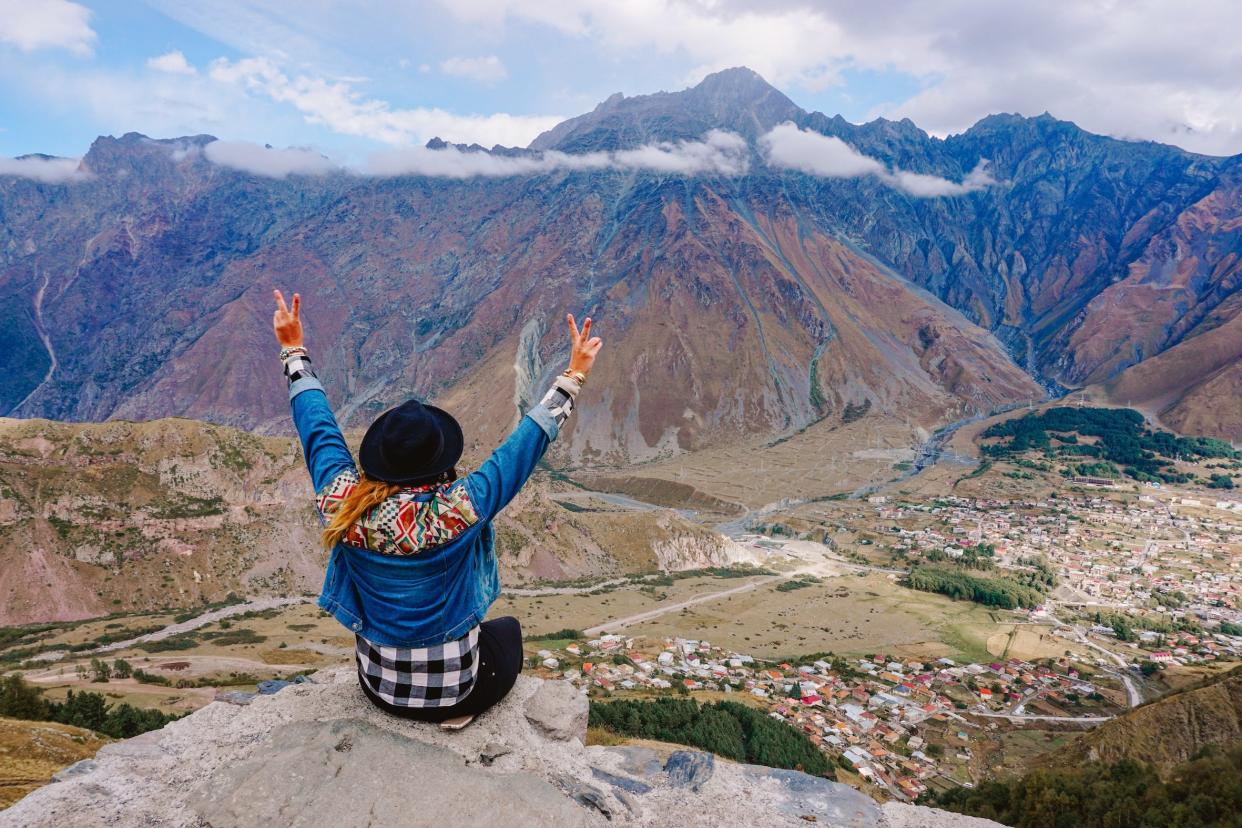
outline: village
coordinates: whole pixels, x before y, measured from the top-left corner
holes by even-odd
[[[1046,561],[1058,579],[1047,603],[1031,610],[1032,619],[1054,619],[1054,609],[1088,621],[1099,612],[1133,627],[1134,637],[1107,624],[1089,624],[1092,633],[1136,642],[1157,651],[1142,656],[1169,663],[1195,663],[1236,654],[1228,636],[1212,636],[1212,632],[1242,633],[1242,613],[1237,610],[1242,592],[1242,503],[1230,500],[1204,501],[1187,497],[1158,498],[1151,493],[1128,499],[1085,494],[1024,501],[947,498],[919,504],[890,503],[886,497],[872,498],[875,531],[888,536],[880,547],[904,562],[914,563],[922,559],[958,559],[983,546],[999,571],[1027,569],[1037,561]]]
[[[930,788],[973,785],[987,774],[978,750],[999,728],[1034,727],[1081,729],[1104,721],[1143,701],[1145,681],[1165,667],[1190,667],[1242,660],[1242,615],[1239,611],[1242,510],[1235,501],[1202,502],[1191,498],[1163,498],[1146,493],[1127,498],[1079,491],[1041,499],[1012,500],[945,497],[915,504],[876,495],[850,509],[798,510],[786,531],[765,527],[777,545],[785,532],[816,536],[861,569],[958,559],[986,550],[988,574],[999,576],[1044,565],[1056,578],[1043,604],[1011,612],[1020,622],[1065,642],[1056,655],[966,663],[947,658],[920,660],[874,652],[864,657],[821,654],[772,662],[698,640],[601,634],[598,638],[551,640],[532,657],[532,667],[570,680],[595,699],[632,695],[688,694],[705,698],[742,698],[805,733],[843,772],[879,794],[912,801]]]
[[[826,655],[802,663],[784,662],[771,664],[697,640],[676,638],[655,642],[607,633],[590,641],[568,643],[556,651],[541,649],[534,659],[541,670],[562,675],[596,699],[633,694],[737,694],[803,732],[841,768],[898,799],[913,800],[933,785],[973,785],[976,775],[971,744],[995,725],[988,717],[1048,717],[1097,721],[1120,710],[1087,675],[1096,668],[1063,658],[1046,665],[1013,660],[983,664],[958,664],[944,657],[933,663],[892,661],[882,657],[848,659]]]

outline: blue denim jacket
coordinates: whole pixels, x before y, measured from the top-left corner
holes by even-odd
[[[521,421],[504,443],[476,470],[453,485],[466,487],[479,520],[452,540],[408,556],[385,555],[341,542],[332,550],[318,604],[349,629],[378,645],[409,647],[424,647],[455,640],[481,621],[500,591],[491,520],[519,491],[558,432],[557,420],[547,408],[537,404]],[[293,417],[316,493],[321,492],[342,472],[355,471],[355,465],[318,378],[306,377],[292,382],[289,392]]]

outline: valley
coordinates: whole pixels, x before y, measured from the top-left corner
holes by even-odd
[[[1031,767],[1129,709],[1242,660],[1242,623],[1236,602],[1242,545],[1242,507],[1203,485],[1223,462],[1209,457],[1176,459],[1168,472],[1185,483],[1089,482],[1061,472],[1079,461],[1055,446],[981,463],[989,427],[1055,409],[1050,405],[976,421],[932,435],[906,433],[907,446],[921,436],[924,469],[910,469],[917,451],[900,447],[902,425],[888,421],[815,428],[751,450],[802,464],[742,486],[724,471],[754,462],[740,448],[589,476],[570,470],[541,476],[501,525],[498,542],[506,587],[491,613],[520,618],[533,673],[575,682],[597,699],[658,697],[682,682],[690,696],[704,701],[734,695],[831,739],[822,744],[834,762],[851,757],[839,777],[874,797],[912,800],[926,790],[947,790]],[[194,610],[206,593],[156,609],[10,630],[0,657],[55,702],[72,690],[99,693],[109,700],[178,715],[217,701],[240,703],[266,685],[351,661],[352,638],[313,604],[313,586],[305,596],[229,596]],[[990,605],[910,588],[910,573],[938,567],[970,577],[1006,581],[1034,568],[1056,576],[1036,605]],[[569,579],[563,567],[550,577],[526,544],[564,542],[578,533],[595,538],[607,555]],[[714,653],[715,662],[663,663],[654,654],[682,645]],[[850,704],[876,714],[888,739],[850,730]],[[917,690],[925,720],[876,703]],[[797,473],[831,451],[839,457],[833,476],[817,478]],[[102,679],[96,662],[129,665],[131,676]],[[824,695],[823,683],[864,695],[836,701]],[[587,488],[599,478],[633,493],[615,494]],[[69,445],[92,445],[94,427],[63,427],[82,431]],[[125,574],[130,558],[122,556],[104,569]],[[890,761],[884,752],[924,757]],[[278,457],[281,438],[264,438]],[[634,534],[642,522],[663,530]],[[774,665],[771,676],[751,665]]]
[[[477,468],[565,365],[563,313],[591,314],[608,345],[566,424],[528,484],[493,525],[502,592],[489,613],[522,621],[527,672],[590,699],[595,744],[638,744],[673,733],[643,718],[659,704],[738,702],[742,721],[784,722],[821,770],[881,801],[937,801],[995,816],[995,801],[971,798],[1035,772],[1139,760],[1154,790],[1190,763],[1216,763],[1239,740],[1238,665],[1242,663],[1242,261],[1242,160],[1096,135],[1050,116],[993,115],[942,139],[905,120],[857,124],[802,109],[753,71],[734,67],[681,91],[610,98],[520,147],[456,145],[435,138],[421,148],[425,163],[462,162],[461,174],[357,171],[319,158],[314,171],[276,174],[220,162],[216,137],[99,136],[69,179],[0,178],[0,640],[0,808],[107,744],[213,705],[243,705],[353,663],[355,638],[316,605],[327,556],[268,323],[272,287],[301,292],[311,357],[353,451],[374,415],[413,395],[455,412],[468,435],[460,469]],[[617,161],[688,150],[722,156],[699,172]],[[815,144],[814,158],[783,162],[773,143],[781,134]],[[676,736],[713,751],[720,716]],[[825,146],[846,154],[859,173],[823,166]]]

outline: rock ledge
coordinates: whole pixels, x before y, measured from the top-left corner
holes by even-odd
[[[587,701],[569,685],[522,676],[508,698],[462,732],[446,733],[433,726],[391,718],[365,701],[349,668],[317,673],[313,683],[294,685],[243,706],[217,702],[161,730],[103,747],[97,756],[63,771],[56,782],[38,790],[0,814],[2,826],[170,826],[177,828],[241,826],[333,826],[481,824],[500,826],[808,824],[862,828],[973,828],[997,824],[930,809],[889,804],[881,807],[850,787],[803,774],[723,761],[699,752],[677,751],[663,759],[653,750],[640,747],[584,747]]]

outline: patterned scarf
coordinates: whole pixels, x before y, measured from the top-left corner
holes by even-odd
[[[367,512],[349,528],[342,542],[388,555],[411,555],[453,540],[478,521],[478,517],[464,485],[438,483],[414,487],[405,487]],[[326,517],[331,516],[358,484],[358,477],[353,471],[340,473],[317,497],[320,512]]]

